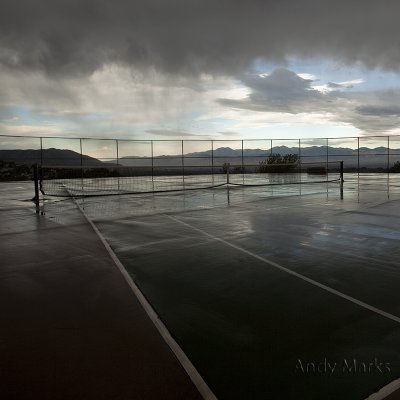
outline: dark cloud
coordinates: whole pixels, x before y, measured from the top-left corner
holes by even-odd
[[[340,83],[330,82],[327,83],[327,89],[336,90],[346,89],[350,89],[354,88],[354,84],[364,83],[363,82],[363,80],[359,80],[361,79],[358,80],[345,82]]]
[[[182,130],[164,129],[149,129],[151,130],[146,130],[146,133],[152,134],[157,136],[174,137],[180,138],[191,137],[208,137],[208,135],[204,135],[200,134],[192,133]]]
[[[400,107],[395,105],[385,106],[374,106],[368,105],[366,106],[361,106],[356,108],[356,111],[360,114],[370,116],[374,116],[389,117],[391,116],[396,117],[400,117]]]
[[[309,57],[314,56],[329,57],[348,64],[360,62],[371,68],[379,66],[387,69],[400,70],[400,55],[397,39],[400,35],[400,25],[397,20],[400,13],[400,2],[393,0],[353,0],[238,0],[8,0],[2,0],[0,6],[0,64],[15,68],[46,71],[50,75],[66,75],[89,74],[103,65],[112,62],[131,65],[144,70],[150,67],[175,75],[189,75],[204,72],[213,74],[236,75],[248,68],[255,59],[264,58],[273,61],[284,61],[287,56]]]
[[[151,130],[146,130],[146,133],[159,136],[176,137],[180,137],[183,135],[187,135],[187,133],[182,131],[167,129],[149,129]]]
[[[255,100],[259,99],[263,100],[265,96],[278,102],[282,100],[286,101],[289,96],[293,100],[298,99],[302,99],[307,96],[307,91],[311,89],[311,80],[302,78],[292,71],[282,68],[276,68],[270,75],[264,76],[247,74],[242,77],[242,82],[254,91],[250,96]]]
[[[220,134],[218,135],[230,137],[234,136],[238,136],[242,135],[238,132],[230,131],[221,131],[217,133]]]
[[[366,133],[380,133],[392,130],[400,127],[400,88],[394,88],[376,91],[343,91],[338,89],[351,87],[348,83],[328,85],[334,90],[323,93],[313,88],[312,80],[304,79],[293,72],[283,68],[278,68],[268,75],[244,75],[241,81],[251,89],[250,94],[242,99],[219,99],[218,103],[231,108],[249,110],[269,113],[274,112],[291,114],[312,113],[322,113],[327,115],[328,120],[350,124]]]
[[[330,90],[331,89],[335,90],[343,88],[343,85],[341,84],[332,82],[328,82],[327,86]]]
[[[292,71],[283,68],[279,68],[274,70],[271,74],[266,76],[260,75],[250,75],[252,74],[243,75],[241,79],[244,84],[249,87],[252,91],[246,99],[239,100],[221,99],[218,102],[223,105],[238,108],[248,109],[256,111],[277,112],[285,112],[294,114],[311,110],[317,106],[321,100],[327,100],[320,92],[312,88],[312,80],[302,78]]]

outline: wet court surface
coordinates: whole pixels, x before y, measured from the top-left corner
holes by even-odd
[[[178,343],[219,399],[364,399],[400,376],[400,261],[400,213],[400,195],[396,185],[388,193],[386,182],[369,181],[360,191],[356,181],[347,181],[342,199],[336,185],[318,191],[305,186],[266,190],[259,189],[200,191],[196,193],[81,199],[77,201],[100,231],[124,266]],[[78,216],[76,208],[70,200],[45,204],[46,219],[62,226]]]
[[[107,207],[99,214],[94,203],[85,201],[85,209],[123,264],[218,398],[225,399],[261,398],[276,399],[362,399],[400,376],[400,296],[399,197],[396,192],[387,197],[387,193],[348,190],[342,200],[336,188],[321,193],[307,192],[303,186],[303,194],[284,192],[282,197],[271,196],[248,202],[243,191],[230,191],[228,202],[226,191],[214,194],[212,207],[196,203],[195,196],[153,196],[139,205],[135,211],[120,204],[118,212],[107,213]],[[160,212],[162,201],[166,203],[164,212]]]
[[[37,215],[34,208],[29,203],[30,186],[23,184],[5,184],[2,189],[2,204],[0,211],[0,398],[9,400],[32,399],[52,400],[57,399],[122,399],[140,398],[147,399],[201,399],[200,394],[171,350],[155,328],[139,301],[131,290],[102,243],[72,200],[63,201],[63,213],[51,213],[47,216]]]

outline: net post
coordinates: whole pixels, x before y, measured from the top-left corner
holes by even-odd
[[[340,161],[340,179],[341,185],[343,185],[344,179],[344,162],[342,161]]]
[[[230,180],[230,175],[229,177],[230,169],[230,163],[227,163],[226,167],[227,177],[227,184],[229,188]]]
[[[39,187],[39,179],[38,166],[39,165],[35,164],[31,167],[33,168],[33,173],[34,187],[35,195],[32,200],[35,204],[36,210],[36,214],[39,214],[40,212],[40,206]]]

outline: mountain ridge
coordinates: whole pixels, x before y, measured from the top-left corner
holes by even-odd
[[[374,148],[362,147],[358,150],[344,147],[309,146],[304,148],[281,146],[276,146],[271,149],[243,149],[244,165],[257,164],[273,154],[285,155],[290,154],[300,154],[303,160],[307,157],[312,161],[319,162],[326,161],[327,154],[330,161],[338,161],[343,159],[346,167],[353,167],[358,164],[358,158],[361,166],[385,168],[388,163],[392,164],[400,159],[400,149],[391,149],[388,157],[387,148],[382,146]],[[51,149],[0,150],[0,160],[7,162],[13,162],[18,165],[26,165],[30,166],[36,163],[44,165],[73,166],[78,166],[82,164],[86,166],[109,167],[118,163],[123,166],[140,167],[152,167],[151,156],[129,156],[103,161],[91,156],[65,149],[49,148]],[[218,166],[228,162],[234,165],[240,165],[242,161],[242,149],[233,149],[229,147],[220,147],[216,149],[183,154],[184,163],[186,167],[192,167],[210,165],[211,159],[214,158],[214,165]],[[181,165],[182,154],[154,156],[154,167],[167,167]]]
[[[83,164],[86,165],[97,166],[104,165],[104,163],[96,158],[89,156],[81,154],[71,150],[51,148],[49,149],[28,149],[24,150],[20,149],[10,150],[0,150],[0,160],[7,162],[13,162],[18,165],[24,165],[31,166],[35,164],[68,166],[75,166],[80,165],[82,160]]]

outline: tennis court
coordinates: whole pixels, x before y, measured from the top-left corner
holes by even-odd
[[[224,399],[363,399],[400,377],[400,295],[398,289],[400,282],[399,214],[400,194],[398,179],[384,180],[380,174],[371,174],[363,177],[347,174],[342,197],[338,183],[314,185],[285,185],[277,187],[233,188],[226,187],[188,192],[86,198],[76,199],[79,205],[93,222],[146,298],[217,398]],[[63,201],[45,205],[48,218],[62,218]]]

